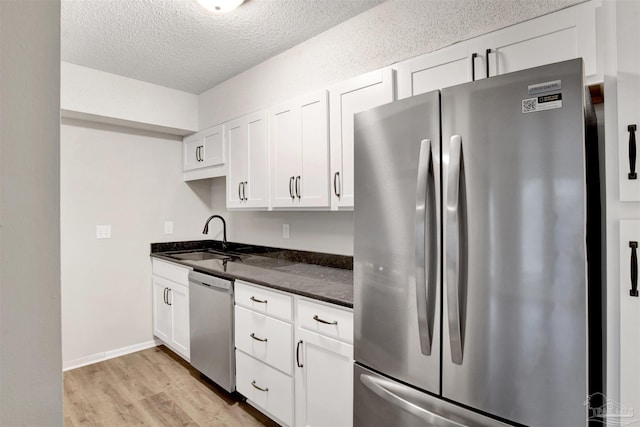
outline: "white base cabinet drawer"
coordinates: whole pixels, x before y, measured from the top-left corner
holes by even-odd
[[[299,298],[297,306],[298,310],[297,316],[300,327],[327,336],[341,340],[349,343],[353,343],[353,312],[349,310],[327,305],[302,298]]]
[[[235,281],[235,303],[251,310],[287,321],[292,322],[292,297],[286,294],[271,290],[258,286],[251,285],[240,281]]]
[[[237,350],[236,355],[236,383],[237,391],[246,397],[251,404],[287,426],[291,426],[293,421],[293,382],[292,378]]]
[[[292,325],[255,312],[236,305],[235,310],[235,344],[237,348],[254,357],[288,374],[292,374],[292,337],[293,329]]]

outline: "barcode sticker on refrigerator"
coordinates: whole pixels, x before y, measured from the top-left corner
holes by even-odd
[[[533,98],[523,99],[522,102],[522,113],[528,113],[547,110],[554,109],[562,108],[562,93],[555,93],[557,94],[546,95]]]

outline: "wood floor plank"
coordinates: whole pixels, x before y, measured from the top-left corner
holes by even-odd
[[[64,373],[64,427],[101,427],[128,426],[171,427],[175,426],[198,427],[212,426],[221,427],[274,427],[278,425],[248,404],[236,393],[230,394],[205,378],[185,361],[164,346],[160,346],[69,371]]]

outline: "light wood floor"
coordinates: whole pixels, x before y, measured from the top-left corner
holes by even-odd
[[[116,427],[121,426],[186,426],[190,427],[205,426],[278,426],[274,422],[241,400],[239,395],[227,393],[209,381],[202,379],[196,370],[164,346],[160,346],[73,370],[64,373],[64,427],[91,426]]]

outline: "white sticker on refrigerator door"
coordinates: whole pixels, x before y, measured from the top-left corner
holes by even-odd
[[[562,108],[562,93],[554,94],[525,99],[522,100],[522,113],[528,113],[554,109]]]

